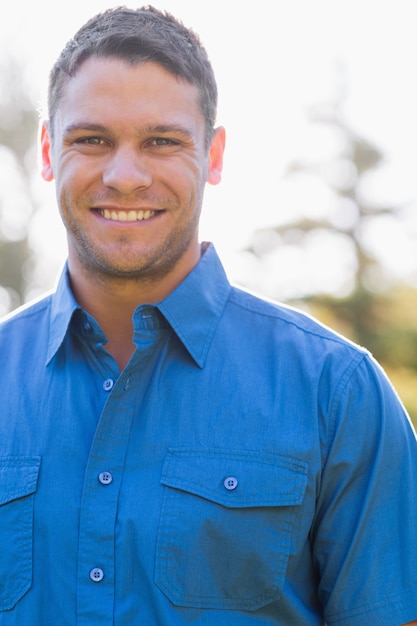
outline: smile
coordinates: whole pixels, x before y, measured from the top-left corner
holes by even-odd
[[[116,210],[100,209],[98,212],[104,219],[113,221],[122,222],[132,222],[146,220],[154,216],[156,212],[151,210]]]

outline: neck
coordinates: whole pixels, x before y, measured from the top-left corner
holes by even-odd
[[[158,280],[125,279],[99,274],[86,268],[70,255],[68,262],[71,285],[75,297],[80,306],[92,316],[98,323],[108,339],[106,346],[107,351],[116,359],[120,370],[125,367],[135,349],[133,342],[133,314],[136,308],[142,304],[154,304],[164,299],[179,285],[193,267],[186,268],[179,276],[177,271]]]
[[[129,285],[122,286],[116,283],[112,286],[111,281],[86,280],[81,274],[75,274],[70,270],[71,285],[76,299],[83,309],[89,313],[98,323],[107,337],[108,341],[105,347],[117,362],[120,370],[124,369],[134,350],[134,346],[132,342],[133,332],[133,326],[132,319],[134,311],[138,305],[148,300],[145,293],[141,294],[140,289],[135,290]]]

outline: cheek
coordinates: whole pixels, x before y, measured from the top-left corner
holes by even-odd
[[[180,167],[175,168],[171,173],[169,180],[175,181],[173,184],[179,189],[181,189],[183,194],[200,198],[207,179],[207,161],[195,158],[190,158],[185,163],[183,162]]]
[[[95,181],[97,181],[97,174],[90,165],[75,163],[71,160],[66,162],[61,162],[58,166],[56,174],[56,187],[62,197],[76,197],[79,195],[86,193],[93,183]]]

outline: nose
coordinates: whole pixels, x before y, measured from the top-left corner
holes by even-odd
[[[146,157],[140,154],[138,150],[130,147],[120,147],[112,153],[107,162],[102,177],[103,182],[106,186],[126,195],[142,188],[148,188],[152,183],[152,177],[148,165]]]

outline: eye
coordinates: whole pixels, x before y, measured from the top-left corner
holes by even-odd
[[[169,138],[163,137],[156,137],[151,139],[148,143],[151,147],[165,147],[178,146],[179,142],[175,140]]]
[[[91,136],[89,137],[83,137],[76,140],[75,143],[79,144],[92,145],[105,145],[106,143],[104,139],[100,137],[95,136]]]

